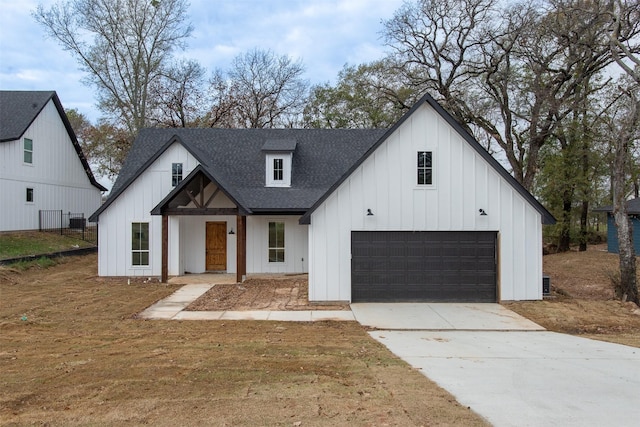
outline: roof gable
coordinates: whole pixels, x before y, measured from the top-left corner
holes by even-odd
[[[92,217],[92,221],[101,213],[168,147],[167,143],[160,145],[160,141],[179,141],[202,164],[203,168],[229,195],[243,211],[257,213],[276,212],[302,214],[383,134],[385,130],[269,129],[219,129],[185,128],[167,129],[154,128],[142,130],[134,143],[108,200]],[[292,164],[292,181],[290,187],[265,187],[265,143],[268,149],[295,149]]]
[[[92,185],[102,191],[108,191],[105,187],[98,183],[95,178],[75,134],[62,105],[55,91],[0,91],[0,143],[20,139],[42,111],[49,101],[53,102],[63,123],[75,150],[88,178]]]
[[[0,142],[19,140],[54,95],[55,91],[0,91]]]
[[[165,143],[159,146],[156,143],[151,145],[147,144],[148,140],[143,138],[137,138],[128,155],[123,165],[109,197],[101,206],[97,211],[92,214],[89,220],[95,222],[103,211],[110,206],[117,197],[121,194],[171,146],[176,143],[181,145],[202,165],[207,165],[206,158],[200,151],[189,145],[184,143],[178,135],[174,134],[167,139]],[[172,129],[166,129],[168,132]]]
[[[358,161],[354,163],[304,215],[300,219],[300,224],[310,224],[312,214],[345,180],[368,158],[411,116],[425,103],[429,104],[480,156],[535,209],[541,214],[543,224],[555,224],[555,219],[551,213],[530,193],[494,158],[489,154],[475,138],[471,135],[432,97],[426,93],[422,98],[415,103],[410,110],[383,135],[374,145],[370,147]]]
[[[202,165],[199,165],[186,177],[157,205],[151,210],[151,215],[158,215],[162,214],[162,210],[170,205],[170,203],[180,198],[184,189],[188,190],[193,184],[197,176],[202,175],[206,177],[209,181],[216,185],[225,196],[239,208],[238,211],[242,214],[250,214],[251,212],[244,209],[232,195],[218,182],[216,178],[211,175]],[[188,203],[188,199],[183,200],[183,204]],[[189,207],[184,210],[189,210]]]

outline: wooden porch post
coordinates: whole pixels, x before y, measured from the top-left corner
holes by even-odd
[[[240,283],[242,282],[243,276],[246,276],[246,216],[237,215],[237,268],[237,282]]]
[[[162,256],[161,279],[161,283],[167,283],[168,279],[168,215],[164,214],[162,216]]]

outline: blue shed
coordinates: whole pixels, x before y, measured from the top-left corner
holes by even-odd
[[[640,254],[640,198],[636,198],[626,202],[627,212],[631,219],[633,234],[633,238],[634,248],[637,255]],[[619,249],[617,231],[613,214],[613,206],[604,206],[593,210],[596,212],[607,212],[607,237],[608,253],[619,253]]]

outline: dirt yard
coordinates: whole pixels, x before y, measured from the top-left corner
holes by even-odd
[[[310,304],[308,300],[308,275],[297,275],[295,276],[262,276],[258,278],[250,278],[241,284],[230,284],[216,285],[201,297],[190,305],[186,310],[197,311],[251,310],[349,310],[349,304]]]
[[[134,315],[179,287],[134,279],[129,286],[126,279],[101,279],[96,277],[96,255],[63,259],[61,264],[45,269],[33,268],[22,272],[0,267],[0,425],[156,425],[160,426],[241,425],[307,426],[336,425],[370,426],[485,425],[483,420],[417,371],[411,368],[369,337],[364,329],[355,322],[330,322],[302,323],[235,321],[142,321]]]
[[[606,245],[597,245],[584,252],[573,251],[565,253],[547,255],[543,257],[544,272],[551,277],[552,295],[543,301],[504,303],[507,307],[536,322],[549,330],[578,335],[585,337],[640,347],[640,309],[634,303],[615,301],[610,277],[618,270],[618,255],[606,253]]]

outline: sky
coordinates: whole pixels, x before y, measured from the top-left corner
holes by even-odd
[[[345,64],[355,65],[381,58],[387,50],[381,37],[382,21],[391,18],[404,0],[190,0],[189,17],[194,29],[184,51],[177,52],[176,56],[197,60],[210,73],[216,69],[226,70],[235,56],[254,48],[269,49],[279,55],[287,55],[295,60],[301,59],[306,68],[305,77],[313,84],[333,82]],[[30,16],[40,2],[46,7],[56,1],[14,0],[0,0],[0,90],[56,90],[64,108],[76,108],[94,122],[101,116],[95,106],[94,89],[82,83],[83,75],[76,61],[52,39],[46,37],[44,29]]]

